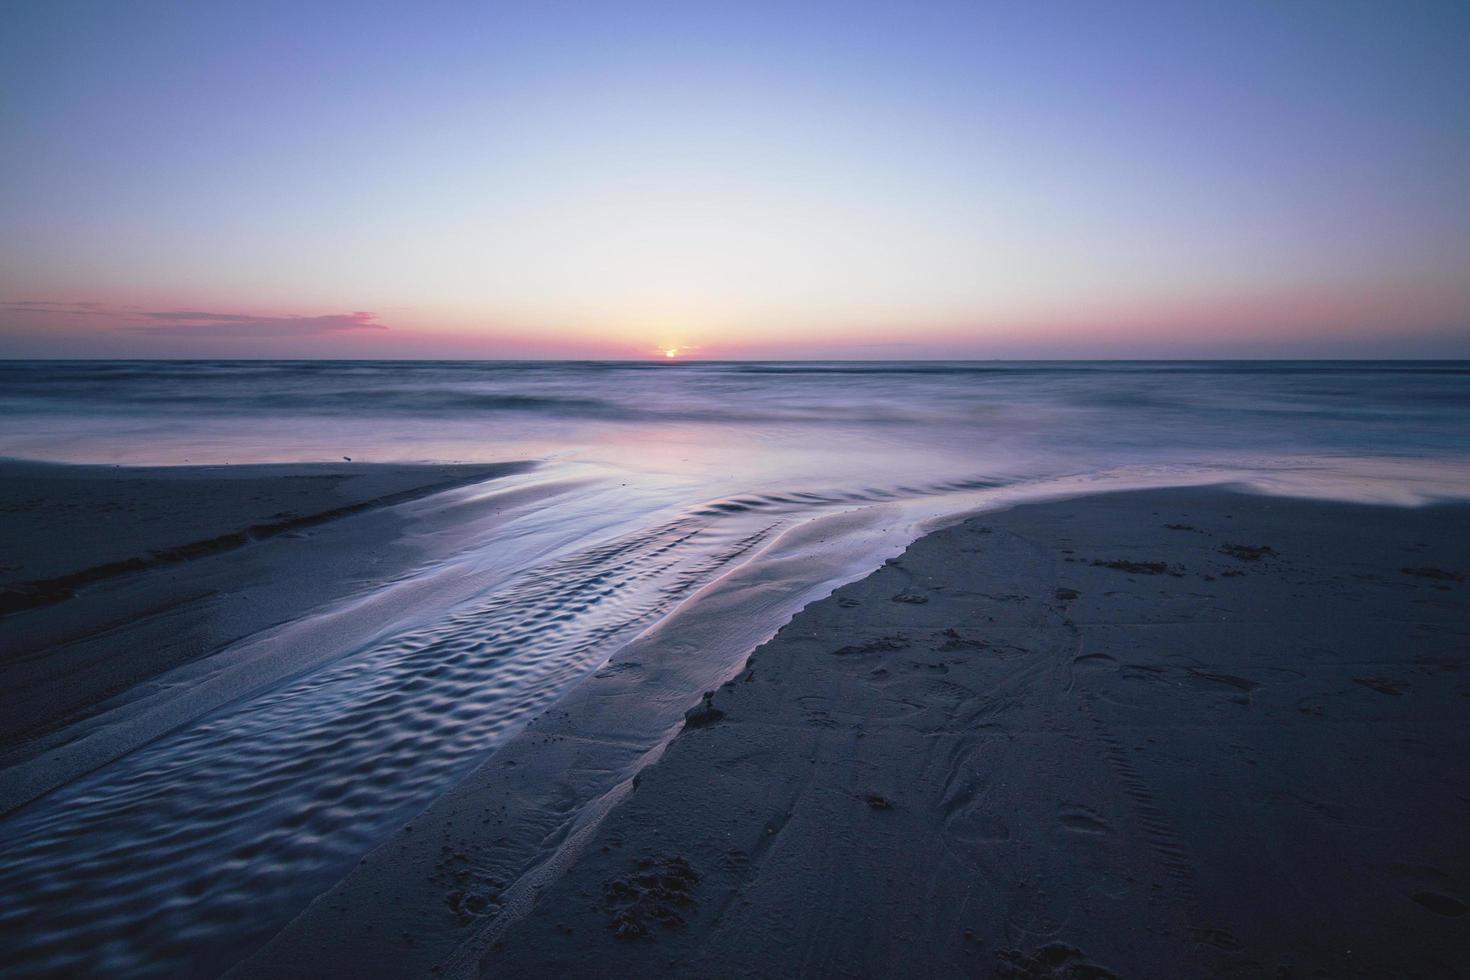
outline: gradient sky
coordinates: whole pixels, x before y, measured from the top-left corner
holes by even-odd
[[[644,357],[671,346],[697,357],[1470,356],[1470,2],[1303,2],[692,2],[265,3],[7,1],[0,15],[0,356]]]

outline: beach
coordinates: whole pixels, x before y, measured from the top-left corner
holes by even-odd
[[[0,573],[0,940],[7,974],[105,973],[130,976],[829,975],[1176,975],[1405,975],[1452,976],[1465,951],[1466,854],[1454,828],[1463,808],[1465,591],[1470,446],[1458,421],[1465,369],[1437,364],[1055,364],[575,365],[199,363],[0,365],[16,383],[0,399]]]
[[[1470,4],[970,2],[144,3],[0,3],[0,429],[0,980],[657,980],[661,978],[1115,980],[1470,980]]]
[[[1104,495],[983,515],[926,537],[872,575],[805,609],[683,721],[680,733],[516,922],[487,926],[483,942],[454,962],[463,976],[1459,976],[1470,959],[1470,850],[1466,838],[1470,603],[1463,577],[1470,508],[1391,510],[1195,490]],[[444,865],[470,870],[463,888],[490,888],[477,877],[489,835],[447,835]]]
[[[1470,3],[834,3],[68,3],[16,0],[0,9],[0,174],[0,689],[0,980],[394,980],[597,979],[1470,980],[1470,109]]]
[[[176,467],[78,466],[0,461],[0,555],[0,611],[11,614],[6,626],[0,684],[7,692],[7,709],[0,723],[0,759],[13,764],[52,744],[46,736],[98,709],[109,698],[237,640],[412,567],[413,545],[397,539],[393,520],[383,509],[460,486],[515,472],[516,464],[452,466],[313,464]],[[320,533],[347,518],[359,518],[349,534]],[[0,797],[7,810],[20,801]]]

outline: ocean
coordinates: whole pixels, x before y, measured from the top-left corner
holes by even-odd
[[[1469,451],[1470,362],[720,362],[0,361],[0,455],[71,462],[181,464],[314,460],[577,460],[677,484],[696,496],[934,486],[974,478],[1018,480],[1149,465],[1213,467],[1332,465],[1347,458],[1458,461]]]

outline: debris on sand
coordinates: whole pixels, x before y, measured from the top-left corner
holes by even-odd
[[[712,706],[713,692],[705,692],[700,703],[685,713],[685,728],[695,728],[707,726],[719,721],[725,716],[724,712]]]
[[[1094,560],[1091,564],[1095,567],[1104,567],[1129,573],[1155,575],[1164,574],[1179,575],[1183,573],[1173,568],[1164,562],[1141,562],[1129,560]]]
[[[1450,571],[1433,567],[1420,567],[1412,568],[1406,567],[1401,569],[1402,574],[1440,581],[1450,581],[1460,583],[1465,582],[1465,575]]]
[[[1117,974],[1087,961],[1078,949],[1062,943],[1050,943],[1030,954],[1015,950],[1003,950],[998,953],[997,976],[1022,980],[1118,980]]]
[[[1233,544],[1225,544],[1218,549],[1220,553],[1244,561],[1257,561],[1265,557],[1274,557],[1278,555],[1272,547],[1266,545],[1256,546]]]
[[[1391,682],[1385,679],[1376,677],[1352,677],[1353,682],[1370,689],[1378,693],[1390,696],[1400,696],[1403,692]]]
[[[1433,892],[1418,892],[1411,896],[1413,900],[1425,908],[1442,916],[1459,918],[1466,915],[1469,910],[1465,904],[1452,897]]]
[[[889,652],[907,649],[910,645],[906,637],[899,635],[885,636],[862,643],[849,645],[834,651],[834,655],[840,656],[880,652]]]
[[[959,631],[951,627],[944,630],[935,636],[941,636],[945,639],[937,649],[941,652],[953,652],[963,650],[982,650],[991,648],[991,644],[984,640],[964,637]]]

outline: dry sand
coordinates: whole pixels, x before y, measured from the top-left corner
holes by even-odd
[[[476,876],[495,834],[461,834],[442,846],[459,891],[480,889],[482,923],[443,972],[490,976],[913,976],[1129,977],[1462,976],[1470,962],[1470,673],[1469,508],[1386,509],[1191,490],[1131,493],[1020,507],[932,534],[875,574],[806,609],[690,715],[690,722],[517,921],[497,922],[501,885]]]

